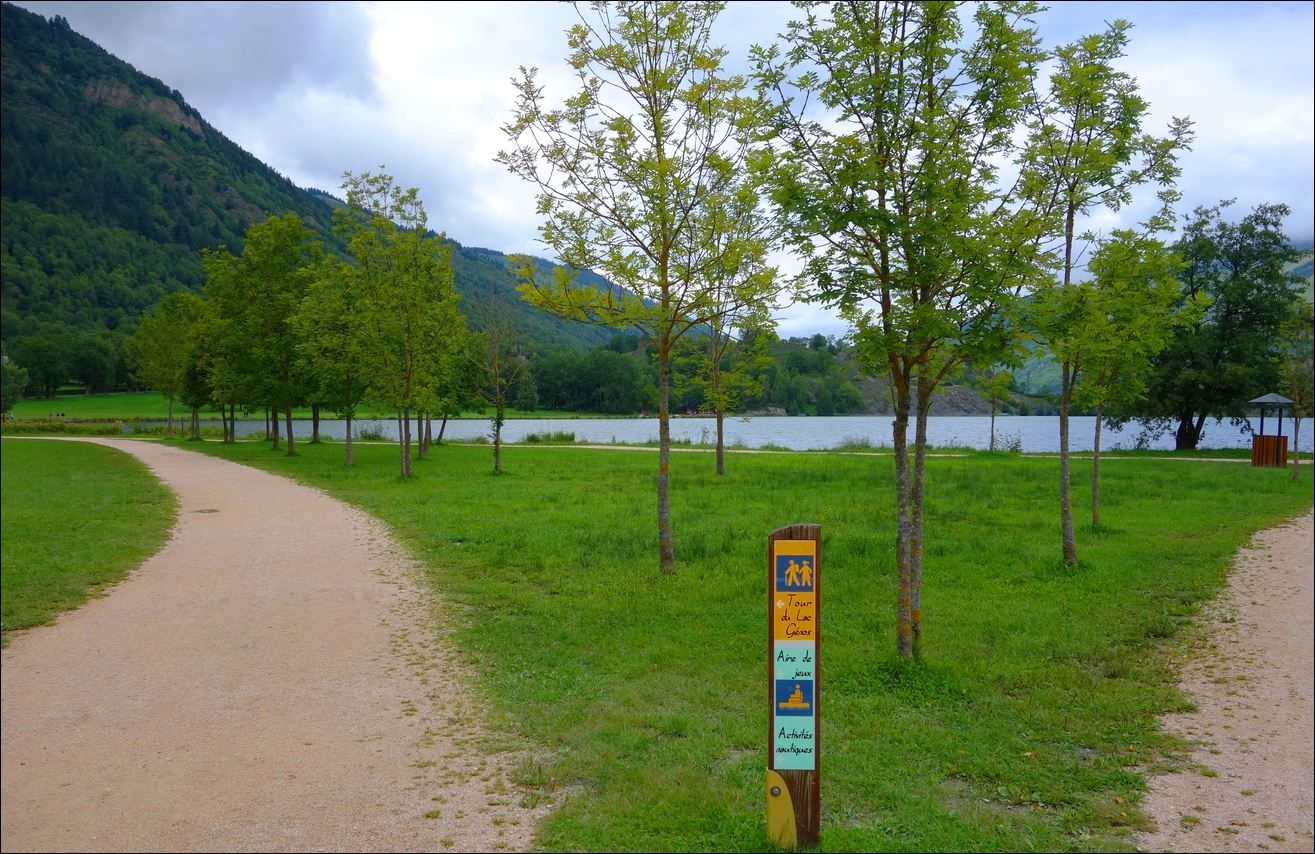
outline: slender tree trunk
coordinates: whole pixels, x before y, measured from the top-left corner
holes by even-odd
[[[920,375],[916,381],[918,408],[915,423],[914,467],[910,492],[910,543],[909,547],[910,607],[910,622],[913,657],[920,656],[922,639],[921,624],[921,592],[924,544],[925,496],[925,477],[927,442],[927,421],[932,388]]]
[[[892,427],[892,436],[894,449],[897,520],[897,534],[896,549],[898,580],[896,615],[897,653],[901,659],[911,659],[913,655],[910,556],[911,528],[910,507],[910,471],[907,440],[909,413],[908,391],[906,386],[902,394],[897,390],[895,404],[896,412]]]
[[[316,403],[312,403],[311,407],[312,411],[312,433],[311,444],[316,444],[320,443],[320,405]]]
[[[423,440],[423,413],[417,410],[416,417],[416,427],[415,440],[418,458],[425,458],[426,450]]]
[[[412,453],[413,449],[410,415],[409,407],[404,407],[403,417],[404,437],[404,457],[406,469],[406,478],[412,476],[414,470]]]
[[[1293,421],[1293,462],[1292,477],[1294,481],[1298,479],[1299,435],[1300,424],[1302,419],[1294,414]]]
[[[270,412],[267,407],[264,411],[264,420],[265,436],[267,440],[271,437],[272,433],[271,429]]]
[[[1071,489],[1071,473],[1069,445],[1069,413],[1072,391],[1072,366],[1065,360],[1062,365],[1059,432],[1060,430],[1060,449],[1061,489],[1060,493],[1063,552],[1064,563],[1071,565],[1077,562],[1077,553],[1072,514]]]
[[[406,456],[405,445],[403,439],[403,417],[400,407],[397,410],[396,420],[398,436],[400,476],[405,479],[407,475]]]
[[[349,410],[346,414],[346,435],[345,464],[348,468],[354,465],[353,436],[353,421],[352,412]]]
[[[1096,420],[1093,445],[1092,492],[1092,527],[1099,527],[1101,523],[1100,504],[1100,486],[1099,481],[1100,469],[1101,435],[1103,412],[1103,406],[1098,406],[1096,412]]]
[[[717,436],[716,443],[716,471],[718,475],[724,475],[725,471],[724,423],[724,412],[719,408],[716,413]]]
[[[280,438],[279,411],[277,407],[273,407],[270,411],[271,416],[270,421],[272,428],[272,441],[271,450],[277,450],[281,449]]]
[[[295,456],[295,446],[292,420],[293,414],[293,409],[290,403],[285,410],[285,420],[287,431],[287,456]]]
[[[401,471],[401,478],[406,479],[411,476],[410,441],[410,417],[409,406],[398,410],[399,444]]]
[[[191,438],[195,440],[200,440],[199,407],[191,406],[190,425],[190,430]]]
[[[994,451],[996,446],[995,439],[995,424],[997,409],[997,404],[994,398],[991,402],[990,425],[989,451]]]
[[[437,444],[442,445],[443,438],[448,421],[448,414],[445,413],[442,418],[440,426],[440,429],[437,440]]]
[[[501,444],[502,446],[501,434],[504,416],[504,410],[500,403],[495,407],[494,428],[494,473],[499,475],[502,471],[501,464]]]
[[[174,400],[172,396],[168,396],[168,410],[167,421],[166,438],[173,438],[173,408]]]
[[[660,573],[669,575],[674,573],[674,543],[670,512],[670,424],[669,396],[670,376],[670,344],[665,335],[659,345],[658,360],[659,364],[658,379],[659,413],[659,469],[657,483],[657,501]]]
[[[424,442],[427,452],[432,443],[432,415],[425,419],[425,431]]]

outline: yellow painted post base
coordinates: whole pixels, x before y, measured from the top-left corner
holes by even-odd
[[[772,843],[783,849],[796,849],[798,844],[795,814],[790,793],[783,778],[775,771],[768,769],[766,773],[767,803],[767,828],[768,836]]]

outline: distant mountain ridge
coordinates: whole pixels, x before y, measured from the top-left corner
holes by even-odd
[[[168,84],[139,72],[75,31],[59,16],[48,19],[7,3],[2,8],[0,75],[4,107],[0,119],[0,275],[0,334],[5,340],[54,327],[107,330],[116,338],[133,328],[141,314],[165,294],[180,289],[199,290],[204,278],[199,250],[224,245],[239,251],[246,227],[270,214],[298,213],[336,252],[344,248],[331,229],[332,211],[343,203],[325,191],[300,188],[217,131]],[[492,297],[511,304],[526,333],[539,343],[593,346],[611,333],[539,312],[518,298],[505,254],[453,244],[453,264],[458,290],[473,304]]]

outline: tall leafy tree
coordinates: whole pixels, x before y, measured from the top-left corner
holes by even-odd
[[[1158,138],[1141,131],[1149,105],[1139,95],[1136,79],[1114,66],[1125,53],[1131,24],[1120,18],[1105,30],[1056,49],[1047,97],[1033,102],[1032,139],[1024,159],[1025,169],[1039,185],[1048,187],[1049,202],[1057,212],[1056,235],[1062,243],[1061,281],[1049,287],[1070,289],[1079,254],[1077,220],[1099,206],[1116,211],[1131,200],[1135,187],[1150,182],[1160,184],[1164,208],[1157,220],[1167,219],[1168,206],[1178,197],[1171,187],[1179,172],[1176,156],[1191,140],[1190,121],[1174,118],[1165,137]],[[1051,311],[1043,313],[1050,325],[1038,331],[1061,365],[1059,411],[1060,449],[1060,499],[1063,559],[1068,564],[1078,560],[1072,515],[1069,439],[1069,414],[1080,369],[1074,360],[1080,358],[1086,297],[1081,294],[1051,296]],[[1059,350],[1051,339],[1063,339]],[[1076,326],[1072,329],[1064,327],[1067,320]]]
[[[442,238],[428,231],[425,211],[417,188],[402,189],[388,173],[344,173],[348,206],[338,218],[354,262],[348,285],[359,292],[362,327],[361,352],[371,397],[396,410],[399,430],[400,474],[407,479],[412,473],[410,415],[433,394],[444,359],[459,342],[463,321],[458,309],[451,263],[451,248]]]
[[[988,450],[994,451],[996,447],[995,419],[1000,406],[1009,400],[1011,387],[1013,382],[1013,372],[997,367],[992,367],[988,372],[985,390],[990,407],[990,430]]]
[[[700,411],[713,413],[716,424],[716,473],[725,474],[724,422],[726,415],[740,409],[746,401],[762,393],[764,371],[769,361],[769,333],[773,325],[769,314],[755,312],[719,319],[710,324],[704,335],[685,339],[677,352],[677,388],[698,393]]]
[[[1198,207],[1173,246],[1185,263],[1178,276],[1181,290],[1176,305],[1180,312],[1191,312],[1191,321],[1178,326],[1168,346],[1156,358],[1145,396],[1138,406],[1143,426],[1152,433],[1174,431],[1177,450],[1197,448],[1209,418],[1230,418],[1244,424],[1248,401],[1279,386],[1279,327],[1300,295],[1285,265],[1300,256],[1283,232],[1283,220],[1291,211],[1285,204],[1261,204],[1235,224],[1222,217],[1231,200],[1212,207]]]
[[[28,374],[26,370],[11,362],[8,356],[1,356],[0,361],[0,416],[7,416],[15,404],[21,400],[28,383]]]
[[[21,336],[7,341],[13,361],[26,370],[33,387],[40,389],[44,397],[53,398],[60,387],[72,376],[74,355],[77,341],[76,331],[62,324],[46,324],[33,334]],[[129,348],[134,346],[130,341]]]
[[[490,423],[493,448],[493,472],[500,475],[502,471],[502,431],[506,418],[506,412],[513,390],[528,377],[528,362],[525,338],[515,323],[508,304],[489,298],[474,308],[472,320],[478,325],[478,331],[471,336],[465,357],[470,360],[473,389],[480,401],[492,409]]]
[[[183,390],[194,344],[193,330],[205,311],[202,299],[189,291],[178,291],[163,298],[143,317],[132,339],[132,350],[135,356],[137,377],[146,385],[164,395],[168,402],[167,436],[173,436],[173,406],[175,400]]]
[[[704,408],[713,411],[716,423],[716,472],[725,474],[724,421],[726,414],[762,387],[757,377],[766,358],[766,335],[758,334],[775,328],[770,311],[777,295],[777,270],[766,263],[772,224],[761,210],[758,191],[749,180],[740,179],[730,192],[712,199],[705,222],[706,238],[719,262],[708,267],[706,287],[713,307],[707,327],[701,363],[694,373],[703,393]],[[737,335],[750,346],[735,346]]]
[[[751,154],[749,134],[759,115],[758,101],[743,94],[744,80],[723,70],[726,51],[711,44],[711,26],[724,3],[637,2],[593,3],[576,5],[580,21],[569,32],[570,63],[578,74],[579,90],[556,109],[547,106],[535,69],[521,69],[514,119],[504,128],[513,146],[496,159],[537,188],[542,238],[568,268],[593,270],[616,286],[602,289],[582,285],[561,268],[549,282],[539,278],[525,258],[523,296],[534,305],[564,317],[635,330],[652,342],[658,370],[659,451],[657,498],[659,566],[662,573],[674,572],[675,552],[670,510],[670,390],[674,346],[689,330],[704,326],[728,309],[712,285],[726,268],[727,244],[713,238],[718,232],[745,235],[735,251],[747,256],[750,230],[713,221],[741,210],[728,202],[746,189],[741,181]]]
[[[232,366],[241,357],[228,347],[230,322],[219,314],[213,301],[205,301],[204,311],[193,332],[194,359],[204,380],[209,399],[220,411],[223,428],[223,443],[232,443],[236,441],[236,410],[239,400],[240,382]],[[213,262],[208,256],[204,261],[208,268]]]
[[[365,333],[361,303],[363,296],[360,289],[352,286],[354,273],[350,265],[335,259],[324,259],[293,320],[304,370],[310,376],[318,394],[337,415],[345,420],[345,437],[344,464],[349,467],[354,464],[353,421],[358,408],[368,391],[366,374]]]
[[[236,410],[239,405],[267,407],[268,403],[259,393],[259,376],[254,364],[253,355],[247,344],[246,293],[239,269],[239,259],[223,247],[213,250],[202,250],[202,259],[205,272],[204,296],[207,310],[197,339],[207,366],[212,395],[217,404],[227,413],[227,442],[236,441]],[[274,448],[278,447],[278,432],[269,431],[274,439]]]
[[[300,370],[297,332],[292,322],[314,278],[322,244],[296,213],[273,216],[248,228],[242,255],[234,257],[225,250],[207,253],[207,288],[219,316],[228,321],[225,345],[232,357],[232,364],[242,371],[245,396],[248,401],[273,408],[275,425],[281,410],[287,422],[287,455],[295,455],[295,441],[292,428],[292,410],[306,399],[307,380]]]
[[[1106,410],[1124,411],[1144,394],[1152,360],[1167,345],[1175,325],[1186,319],[1172,310],[1178,294],[1176,275],[1181,263],[1177,255],[1155,237],[1121,229],[1098,245],[1088,265],[1091,281],[1071,291],[1080,295],[1080,315],[1075,332],[1082,344],[1071,348],[1078,381],[1071,396],[1075,405],[1096,411],[1091,486],[1092,526],[1101,525],[1100,493],[1101,430]]]
[[[889,374],[893,395],[898,589],[896,608],[897,652],[912,657],[921,639],[920,605],[924,534],[926,419],[934,390],[959,364],[993,362],[1011,331],[1003,317],[1023,283],[1036,280],[1045,218],[1031,202],[1039,188],[1005,178],[998,166],[1015,157],[1042,52],[1028,18],[1040,8],[1030,3],[980,3],[974,8],[975,37],[967,40],[957,3],[800,3],[802,17],[787,29],[784,48],[755,49],[756,77],[777,103],[770,132],[778,139],[774,158],[763,161],[788,239],[802,256],[814,299],[836,305],[855,327],[857,355],[870,369]],[[909,419],[916,412],[915,434],[910,461]]]

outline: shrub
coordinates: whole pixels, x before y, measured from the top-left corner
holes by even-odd
[[[366,422],[357,427],[355,438],[364,441],[391,441],[390,437],[383,430],[382,425],[378,422]]]
[[[529,444],[552,443],[570,444],[575,442],[576,438],[574,432],[561,431],[544,431],[546,432],[529,433],[521,441]]]

